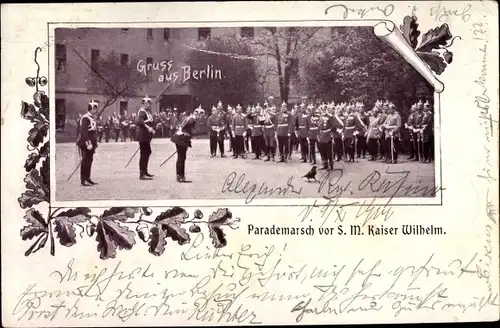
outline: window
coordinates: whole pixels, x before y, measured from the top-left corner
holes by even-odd
[[[56,44],[56,52],[55,56],[56,60],[56,70],[59,71],[65,71],[66,69],[66,45],[60,44]]]
[[[147,38],[153,38],[153,29],[149,28],[147,30]]]
[[[149,57],[147,57],[146,62],[146,69],[148,81],[152,79],[152,74],[153,58]]]
[[[120,115],[125,115],[128,110],[128,102],[126,101],[120,101]]]
[[[121,66],[127,66],[128,64],[129,57],[128,54],[121,54],[120,56],[120,60]]]
[[[55,118],[56,130],[64,130],[66,118],[66,108],[65,99],[56,99],[56,111]]]
[[[170,38],[170,29],[168,28],[164,28],[163,31],[163,37],[165,41],[168,41]]]
[[[254,37],[254,28],[252,27],[243,27],[240,29],[240,33],[241,37]]]
[[[98,64],[99,59],[100,51],[96,49],[92,49],[91,52],[91,67],[97,70]]]
[[[211,28],[198,28],[198,40],[200,40],[209,39],[211,35]]]
[[[172,28],[174,29],[170,29],[169,34],[170,32],[170,38],[173,39],[180,39],[181,37],[181,29],[177,28]]]

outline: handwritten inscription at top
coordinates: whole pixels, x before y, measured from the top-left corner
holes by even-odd
[[[438,4],[430,9],[430,14],[436,22],[444,22],[452,17],[459,17],[463,22],[467,22],[471,19],[471,15],[469,12],[472,6],[469,4],[464,7],[460,9],[450,8],[445,7],[442,3]]]
[[[367,15],[372,14],[371,16],[375,17],[381,14],[385,17],[389,17],[394,11],[394,5],[390,4],[385,6],[386,7],[380,6],[375,6],[368,8],[357,8],[349,7],[345,5],[340,4],[330,6],[325,9],[325,15],[332,14],[338,14],[338,13],[342,14],[342,18],[345,19],[352,18],[350,19],[368,18]]]

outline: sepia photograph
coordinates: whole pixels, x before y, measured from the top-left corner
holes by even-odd
[[[336,198],[434,198],[440,189],[436,180],[435,114],[438,104],[434,96],[434,86],[391,45],[391,38],[381,38],[372,26],[277,26],[171,27],[160,28],[58,27],[54,28],[55,122],[50,128],[55,129],[55,179],[53,183],[56,201],[220,199],[243,199],[247,205],[257,199]],[[436,71],[440,66],[431,60],[429,66]],[[440,37],[446,38],[450,31],[442,30]],[[402,33],[397,41],[405,41]]]

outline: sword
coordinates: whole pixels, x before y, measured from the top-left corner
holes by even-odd
[[[161,163],[160,167],[161,167],[172,157],[178,152],[176,151],[175,151],[162,163]]]
[[[391,159],[393,163],[394,161],[394,141],[393,141],[394,139],[392,133],[391,135]]]
[[[75,169],[72,173],[67,180],[67,182],[68,182],[80,167],[82,163],[83,160],[81,154],[81,149],[77,146],[78,153],[80,158],[80,162],[79,163]]]
[[[137,149],[126,165],[125,167],[126,169],[136,155],[140,149],[140,147],[137,148]]]

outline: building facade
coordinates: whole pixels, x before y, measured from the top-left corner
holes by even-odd
[[[112,105],[106,108],[102,115],[106,117],[114,113],[133,112],[138,110],[142,98],[147,95],[154,99],[159,96],[155,111],[176,107],[180,111],[198,106],[196,95],[192,94],[189,82],[190,78],[196,78],[195,73],[217,78],[218,70],[209,68],[204,72],[190,72],[186,62],[189,55],[199,41],[211,37],[235,35],[248,38],[252,38],[266,32],[264,27],[200,27],[196,28],[61,28],[55,29],[55,85],[56,125],[57,129],[63,129],[67,119],[75,119],[79,113],[85,113],[88,102],[92,97],[102,103],[111,97],[91,84],[96,77],[91,68],[98,63],[109,59],[112,53],[115,61],[119,61],[121,65],[132,65],[131,69],[136,71],[134,76],[143,79],[133,94],[115,94]],[[258,68],[265,76],[265,82],[260,84],[262,100],[272,95],[279,101],[279,81],[276,72],[276,59],[272,56],[263,56],[257,62]],[[299,91],[293,88],[292,82],[289,101],[300,99]],[[322,33],[328,33],[329,28],[324,28]],[[213,104],[202,104],[205,109]]]

